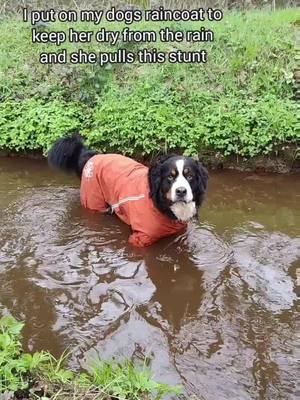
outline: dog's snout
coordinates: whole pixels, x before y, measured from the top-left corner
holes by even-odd
[[[185,197],[187,193],[187,189],[184,187],[180,187],[176,188],[176,196],[181,198]]]

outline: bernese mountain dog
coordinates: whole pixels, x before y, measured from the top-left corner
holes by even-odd
[[[95,212],[115,214],[123,221],[131,227],[132,233],[129,238],[129,242],[133,245],[141,247],[148,246],[161,238],[180,232],[186,228],[187,221],[196,216],[197,212],[203,201],[207,185],[208,177],[207,171],[200,162],[191,158],[172,154],[160,156],[148,167],[130,158],[117,154],[100,154],[85,147],[80,135],[76,134],[69,137],[62,138],[55,142],[48,155],[48,162],[51,167],[69,172],[74,172],[81,178],[80,192],[81,204],[86,208]]]

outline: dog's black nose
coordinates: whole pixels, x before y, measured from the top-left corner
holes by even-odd
[[[180,187],[176,188],[176,194],[178,197],[183,198],[185,195],[186,197],[187,191],[187,189],[183,187]]]

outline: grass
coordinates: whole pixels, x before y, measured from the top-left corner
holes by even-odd
[[[2,20],[0,26],[1,41],[0,48],[0,148],[16,151],[41,150],[46,152],[55,139],[74,130],[80,130],[90,145],[102,151],[116,151],[131,155],[148,155],[173,150],[194,155],[209,152],[247,157],[272,154],[287,145],[298,146],[300,134],[296,127],[296,104],[293,99],[294,93],[293,71],[296,67],[294,44],[294,26],[298,13],[296,9],[287,9],[274,12],[267,11],[227,12],[221,22],[204,22],[204,26],[213,30],[215,34],[215,42],[202,44],[192,43],[163,43],[158,41],[155,47],[160,51],[168,52],[173,49],[196,51],[203,48],[207,50],[209,56],[207,65],[177,64],[154,64],[110,65],[103,67],[96,65],[60,65],[44,66],[38,63],[39,51],[56,50],[54,45],[31,45],[30,40],[30,26],[14,16]],[[140,22],[130,25],[131,29],[159,31],[163,27],[168,26],[172,29],[188,30],[199,29],[199,24],[192,22],[168,23]],[[151,44],[118,43],[115,47],[94,42],[80,46],[87,51],[114,51],[119,47],[135,52],[144,47],[151,49]],[[77,30],[94,30],[100,27],[78,22],[72,25]],[[66,48],[69,53],[80,48],[76,43],[65,43],[60,48]],[[67,31],[70,26],[54,22],[50,29]],[[105,24],[109,30],[121,30],[123,25],[117,23]]]
[[[0,393],[6,396],[6,398],[39,399],[43,400],[50,399],[55,400],[78,399],[89,400],[128,399],[132,400],[161,399],[167,394],[181,392],[178,387],[171,387],[166,384],[158,383],[152,379],[146,366],[138,370],[128,361],[121,364],[114,362],[94,361],[87,372],[76,374],[64,367],[67,355],[62,355],[58,361],[48,351],[37,352],[33,354],[23,353],[21,343],[21,332],[24,325],[10,316],[0,318]]]

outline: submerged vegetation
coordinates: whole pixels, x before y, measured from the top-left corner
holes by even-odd
[[[30,40],[30,26],[14,16],[3,18],[0,27],[0,148],[15,151],[43,150],[44,154],[56,138],[76,130],[80,131],[86,137],[88,144],[102,151],[115,151],[138,156],[149,155],[173,149],[188,154],[206,154],[211,152],[223,156],[234,155],[248,157],[271,154],[286,146],[296,147],[299,142],[300,134],[296,127],[296,103],[293,99],[294,93],[293,72],[295,68],[294,27],[297,14],[294,8],[274,12],[266,11],[228,12],[220,22],[204,22],[204,26],[214,31],[215,41],[206,43],[176,43],[158,42],[156,46],[158,51],[168,52],[174,49],[191,51],[208,50],[208,64],[164,64],[90,65],[39,65],[39,51],[58,50],[52,45],[31,45]],[[80,46],[87,51],[112,51],[124,48],[135,52],[142,48],[152,49],[153,43],[117,43],[114,47],[94,42]],[[151,22],[136,22],[130,29],[158,31],[167,24]],[[173,22],[167,25],[172,29],[187,30],[199,29],[199,22]],[[98,29],[91,24],[73,23],[75,30]],[[66,48],[68,53],[78,49],[78,43],[64,43],[59,49]],[[50,29],[67,31],[67,24],[53,23]],[[110,23],[109,29],[122,29],[122,24]]]
[[[90,367],[88,372],[76,374],[64,367],[66,356],[64,355],[57,361],[48,351],[37,352],[33,354],[23,353],[21,343],[21,332],[24,325],[8,315],[0,319],[0,398],[11,399],[39,399],[44,400],[51,399],[55,400],[80,399],[106,400],[113,399],[128,399],[132,400],[147,399],[162,399],[167,393],[180,393],[179,388],[172,388],[168,385],[155,382],[150,376],[146,366],[139,371],[128,361],[122,363],[97,361]]]

